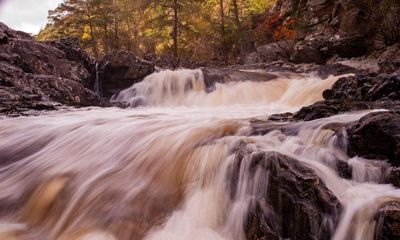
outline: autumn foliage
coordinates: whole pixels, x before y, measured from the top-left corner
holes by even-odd
[[[256,27],[256,34],[259,41],[262,42],[276,41],[286,39],[293,39],[297,37],[296,24],[296,19],[293,17],[289,17],[285,18],[280,15],[280,12],[277,12],[273,14],[265,14],[261,23],[261,24]]]

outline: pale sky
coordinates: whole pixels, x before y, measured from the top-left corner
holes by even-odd
[[[0,21],[4,23],[10,27],[14,29],[24,31],[33,34],[37,34],[40,30],[40,29],[46,25],[47,21],[48,10],[55,9],[63,0],[0,0]]]

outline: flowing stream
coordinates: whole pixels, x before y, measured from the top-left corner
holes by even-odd
[[[186,239],[195,240],[246,240],[244,227],[250,199],[256,190],[252,190],[246,176],[239,179],[240,190],[233,199],[229,192],[231,181],[228,173],[236,157],[234,150],[239,142],[244,142],[255,151],[275,151],[294,158],[312,168],[324,183],[340,201],[344,208],[338,226],[332,230],[334,240],[373,240],[375,226],[374,215],[378,207],[385,201],[400,197],[400,191],[389,185],[378,184],[382,174],[382,166],[377,162],[356,157],[350,159],[346,154],[346,138],[340,139],[333,132],[324,126],[331,124],[344,125],[360,118],[368,112],[350,113],[303,123],[290,123],[296,134],[287,135],[278,129],[263,135],[252,136],[252,123],[255,119],[264,120],[270,114],[296,111],[303,106],[311,104],[322,99],[322,91],[331,87],[338,77],[333,77],[323,80],[311,75],[278,75],[277,79],[266,81],[235,81],[215,84],[211,89],[206,85],[201,70],[179,70],[156,73],[114,97],[113,100],[136,108],[92,108],[63,111],[36,116],[0,119],[0,239],[117,240],[134,239],[157,240]],[[345,161],[352,167],[352,179],[348,180],[337,176],[335,161]]]

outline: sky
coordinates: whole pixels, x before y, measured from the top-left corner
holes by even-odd
[[[40,29],[46,25],[47,21],[48,10],[55,9],[63,0],[0,0],[0,21],[4,23],[10,27],[14,29],[19,30],[33,34],[37,34],[40,30]]]

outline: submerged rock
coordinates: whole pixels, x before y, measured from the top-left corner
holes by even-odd
[[[331,238],[341,210],[341,206],[338,200],[311,169],[297,160],[275,152],[260,152],[252,153],[248,158],[245,153],[242,152],[237,154],[236,166],[233,172],[233,180],[247,173],[250,176],[249,183],[254,190],[250,207],[245,226],[246,237],[250,240],[261,239],[329,239]],[[234,185],[231,189],[235,194],[238,188]],[[247,171],[246,173],[239,171]],[[238,181],[233,181],[234,184]]]

